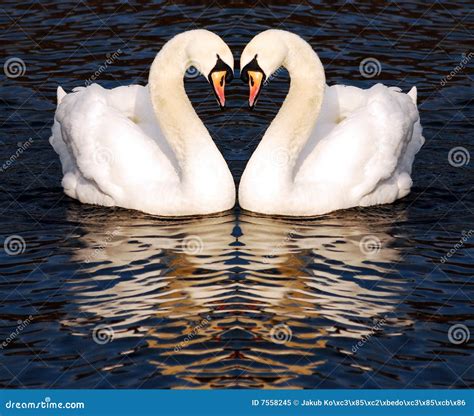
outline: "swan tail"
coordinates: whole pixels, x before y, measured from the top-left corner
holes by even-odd
[[[57,91],[57,104],[60,105],[63,99],[67,94],[61,86],[58,86]]]
[[[416,86],[415,86],[411,88],[411,89],[407,94],[411,99],[416,107],[417,103],[417,90]]]

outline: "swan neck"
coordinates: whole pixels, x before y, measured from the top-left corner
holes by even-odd
[[[326,84],[324,69],[320,60],[309,44],[296,35],[289,34],[286,40],[288,52],[282,63],[283,67],[287,69],[290,77],[290,85],[288,93],[279,112],[270,126],[262,142],[263,146],[268,145],[274,148],[278,147],[281,152],[285,151],[287,163],[283,170],[285,174],[293,173],[299,154],[308,140],[313,130],[321,108]]]
[[[175,155],[180,171],[184,178],[199,180],[196,176],[199,155],[205,152],[208,157],[216,157],[215,151],[218,152],[207,130],[195,111],[186,93],[184,86],[184,75],[191,63],[186,53],[188,38],[182,37],[168,42],[157,55],[150,69],[149,82],[150,95],[153,108],[161,129]]]

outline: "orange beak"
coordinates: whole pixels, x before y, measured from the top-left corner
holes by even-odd
[[[261,89],[263,78],[263,73],[259,71],[248,71],[249,85],[249,108],[253,108],[255,104]]]
[[[225,108],[225,91],[226,73],[228,73],[225,70],[221,71],[216,71],[212,72],[211,77],[214,92],[221,108]]]

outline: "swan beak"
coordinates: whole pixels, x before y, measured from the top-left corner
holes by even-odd
[[[248,71],[248,81],[250,90],[249,93],[249,106],[252,110],[256,102],[261,89],[263,78],[263,73],[259,71]]]
[[[221,71],[216,71],[212,72],[211,77],[213,87],[216,97],[221,108],[225,108],[225,86],[227,71],[223,70]]]

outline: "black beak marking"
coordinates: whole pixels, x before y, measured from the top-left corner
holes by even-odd
[[[210,72],[208,78],[209,82],[212,82],[211,75],[213,72],[222,71],[226,71],[226,78],[225,76],[226,83],[229,83],[234,79],[233,72],[229,66],[218,56],[220,55],[216,55],[217,57],[216,65],[214,67]]]
[[[256,54],[252,61],[249,62],[241,71],[240,79],[247,84],[248,84],[249,80],[249,75],[248,74],[249,71],[257,71],[262,73],[262,86],[266,80],[266,76],[264,72],[261,68],[258,63],[257,58],[258,54],[257,56]],[[250,110],[253,110],[258,99],[261,91],[261,87],[256,97],[253,105],[251,106],[249,105]],[[250,79],[252,85],[253,87],[254,83],[253,79]]]
[[[213,72],[226,71],[225,81],[226,83],[230,83],[234,78],[232,69],[222,60],[218,54],[216,54],[217,58],[216,64],[209,74],[208,77],[209,82],[212,84],[212,77],[211,77]],[[224,107],[220,105],[219,99],[214,89],[213,90],[215,95],[221,109],[224,109]],[[221,80],[221,86],[223,86],[223,80]]]
[[[241,70],[241,74],[240,77],[243,82],[248,83],[249,80],[248,71],[256,71],[261,72],[263,76],[262,83],[266,80],[266,76],[264,72],[261,68],[258,63],[257,58],[258,55],[255,55],[255,56],[252,61],[251,61]]]

